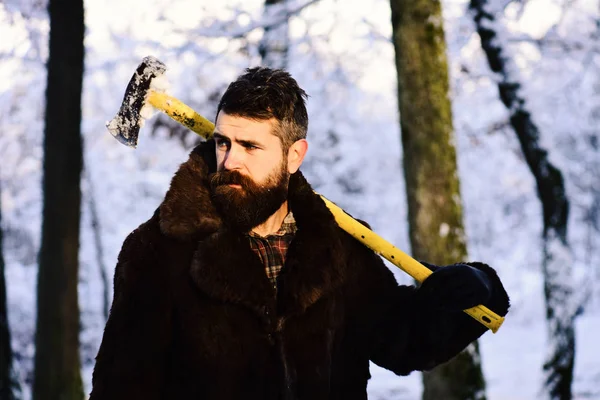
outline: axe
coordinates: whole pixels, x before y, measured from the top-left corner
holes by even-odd
[[[211,138],[214,128],[214,124],[177,99],[166,94],[157,83],[165,73],[166,67],[162,62],[151,56],[144,58],[128,84],[121,107],[116,117],[107,123],[108,130],[117,140],[126,145],[135,148],[137,144],[139,131],[143,124],[148,105],[166,113],[173,119],[206,139]],[[407,273],[419,282],[423,282],[432,272],[426,267],[353,218],[339,207],[321,195],[326,205],[332,213],[336,221],[341,228],[362,243]],[[504,321],[504,317],[498,315],[483,305],[479,305],[463,311],[496,333]]]

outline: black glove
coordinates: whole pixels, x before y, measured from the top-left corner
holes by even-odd
[[[450,311],[460,311],[466,309],[488,302],[492,295],[493,286],[491,280],[485,272],[465,264],[456,264],[437,268],[429,277],[424,280],[418,291],[419,296],[428,308]]]

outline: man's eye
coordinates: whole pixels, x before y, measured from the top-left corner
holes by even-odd
[[[245,149],[249,150],[253,150],[258,149],[258,147],[254,145],[248,144],[244,146],[245,148]]]
[[[229,142],[225,140],[217,140],[216,143],[217,147],[220,148],[227,148]]]

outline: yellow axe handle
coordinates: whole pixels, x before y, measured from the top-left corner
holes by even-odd
[[[362,243],[407,273],[419,282],[423,282],[432,272],[420,263],[354,219],[336,205],[321,195],[321,197],[333,215],[339,226]],[[179,100],[166,94],[150,91],[147,100],[154,107],[163,111],[175,120],[206,139],[211,138],[214,128],[214,124],[197,113],[191,108]],[[504,321],[504,317],[499,316],[484,306],[480,305],[463,311],[496,333]]]
[[[428,276],[432,274],[432,271],[402,251],[368,228],[357,221],[336,205],[323,196],[321,197],[335,218],[336,221],[341,228],[368,247],[407,273],[419,282],[423,282]],[[504,317],[498,315],[483,305],[479,305],[463,311],[496,333],[504,321]]]
[[[146,100],[154,107],[163,111],[173,119],[208,140],[212,135],[214,128],[214,124],[199,114],[191,108],[176,98],[162,93],[150,90]]]

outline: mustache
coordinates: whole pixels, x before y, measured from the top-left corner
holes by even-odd
[[[243,187],[247,187],[253,183],[251,179],[245,176],[237,171],[222,171],[213,173],[210,177],[210,184],[212,188],[215,188],[222,185],[228,185],[230,184],[239,185]]]

